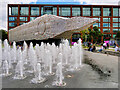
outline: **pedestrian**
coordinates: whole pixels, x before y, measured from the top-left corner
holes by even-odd
[[[99,50],[98,49],[99,52],[103,51],[104,48],[102,43],[101,46]]]

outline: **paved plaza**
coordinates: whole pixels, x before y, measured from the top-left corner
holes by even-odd
[[[108,73],[109,73],[109,76],[101,76],[101,74],[100,74],[95,70],[91,67],[92,66],[84,63],[83,64],[83,65],[81,69],[82,70],[70,72],[63,70],[65,79],[63,80],[66,82],[66,86],[61,88],[118,88],[118,57],[116,56],[110,56],[112,55],[107,56],[106,54],[94,53],[86,51],[84,53],[85,59],[92,60],[93,64],[97,65],[103,72]],[[55,77],[53,76],[46,77],[47,79],[46,81],[40,84],[31,84],[30,81],[34,76],[35,75],[31,74],[32,75],[23,80],[13,80],[13,74],[12,76],[3,78],[2,83],[3,88],[57,88],[57,87],[52,85],[53,82]],[[70,76],[72,77],[69,77]]]

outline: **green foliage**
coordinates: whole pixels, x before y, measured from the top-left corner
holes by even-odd
[[[0,39],[3,41],[8,38],[7,32],[5,30],[1,29],[0,32]]]
[[[93,30],[92,30],[89,28],[88,30],[89,34],[87,34],[87,41],[91,41],[93,38],[93,42],[96,43],[101,41],[101,38],[103,35],[99,30],[97,26],[93,27]]]
[[[120,31],[118,31],[115,38],[118,39],[120,39]]]

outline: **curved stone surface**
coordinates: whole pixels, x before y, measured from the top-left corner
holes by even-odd
[[[10,30],[9,33],[9,41],[16,41],[33,40],[44,40],[50,38],[58,38],[56,39],[64,38],[69,39],[73,33],[77,31],[77,32],[81,32],[80,31],[85,29],[89,27],[93,24],[96,23],[97,19],[88,18],[84,17],[80,17],[66,18],[58,16],[52,15],[46,15],[48,14],[44,15],[35,19],[36,20],[33,20],[25,24],[19,26]]]

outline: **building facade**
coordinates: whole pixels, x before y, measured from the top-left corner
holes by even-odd
[[[77,16],[88,17],[92,18],[99,19],[99,22],[96,23],[91,26],[92,29],[95,26],[97,26],[99,29],[104,35],[102,38],[102,40],[108,38],[115,38],[117,32],[120,31],[120,6],[116,5],[52,5],[34,4],[8,4],[8,32],[9,34],[9,30],[13,28],[22,24],[24,24],[30,21],[35,19],[36,18],[45,14],[50,14],[58,16],[66,17],[69,18]]]

